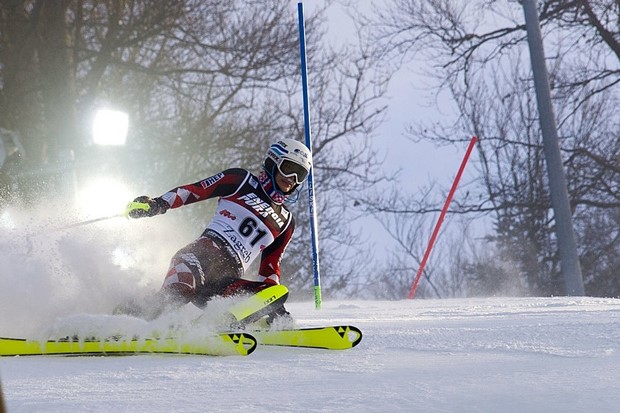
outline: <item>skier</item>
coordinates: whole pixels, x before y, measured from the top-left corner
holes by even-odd
[[[190,302],[202,309],[212,297],[256,292],[271,285],[280,284],[280,260],[294,232],[295,223],[292,215],[283,202],[307,179],[312,163],[311,153],[305,145],[293,139],[281,139],[269,146],[260,174],[256,176],[247,170],[239,168],[229,169],[195,183],[177,187],[156,198],[141,196],[135,198],[134,203],[147,203],[150,209],[130,208],[128,215],[132,218],[150,217],[166,213],[168,209],[172,209],[217,197],[218,201],[216,212],[200,237],[174,254],[160,291],[139,309],[123,309],[119,311],[141,316],[148,319],[155,318],[168,308],[177,308]],[[257,282],[243,278],[250,264],[261,255]],[[279,317],[290,318],[290,314],[282,306],[268,316],[268,323]]]

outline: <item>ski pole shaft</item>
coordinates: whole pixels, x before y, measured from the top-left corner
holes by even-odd
[[[69,229],[82,226],[89,225],[94,223],[124,216],[123,214],[116,214],[116,215],[101,217],[88,220],[82,221],[59,227],[46,231],[44,233],[51,233],[55,232]]]
[[[133,210],[141,209],[147,212],[150,208],[149,204],[145,203],[134,202],[130,202],[123,213],[107,216],[91,219],[83,221],[77,222],[63,226],[54,228],[43,232],[43,233],[47,234],[60,231],[69,229],[88,225],[99,222],[122,217],[129,218],[129,212]]]
[[[92,219],[78,222],[61,227],[56,228],[47,232],[53,232],[92,224],[94,223],[121,217],[129,218],[129,212],[133,210],[140,209],[147,211],[150,209],[149,204],[145,203],[134,202],[130,202],[123,213],[102,217]]]

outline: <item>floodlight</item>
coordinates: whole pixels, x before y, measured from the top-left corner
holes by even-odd
[[[88,217],[100,217],[108,215],[113,215],[122,212],[126,206],[127,200],[131,198],[132,194],[123,182],[108,177],[106,178],[95,178],[85,183],[80,189],[77,195],[77,209],[81,216]]]
[[[115,146],[120,146],[125,145],[128,131],[128,115],[122,112],[104,109],[106,110],[99,110],[96,114],[93,126],[93,142],[98,145]]]

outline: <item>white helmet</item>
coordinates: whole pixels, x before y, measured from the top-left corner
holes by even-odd
[[[293,139],[283,138],[272,144],[269,148],[266,155],[264,167],[273,180],[276,168],[280,174],[286,177],[295,177],[295,182],[299,185],[305,181],[312,166],[312,156],[309,149],[305,145],[298,141]]]

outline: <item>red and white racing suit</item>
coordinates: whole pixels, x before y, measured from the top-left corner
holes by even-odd
[[[259,281],[268,284],[279,284],[280,276],[280,260],[293,235],[295,223],[291,213],[281,202],[277,202],[268,194],[273,193],[273,182],[263,173],[260,178],[243,169],[232,168],[195,183],[181,186],[168,191],[160,197],[171,208],[176,208],[203,200],[219,197],[216,212],[200,238],[178,251],[174,256],[162,287],[162,292],[174,293],[182,301],[191,302],[202,308],[208,299],[216,295],[222,295],[230,284],[243,276],[250,265],[256,258],[261,257],[258,277]]]

